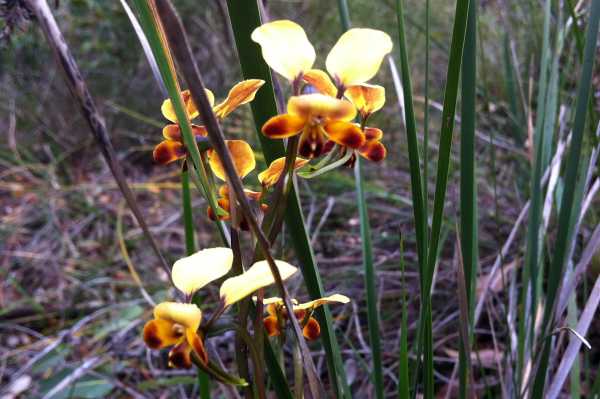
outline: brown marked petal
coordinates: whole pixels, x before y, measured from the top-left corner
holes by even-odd
[[[367,159],[375,162],[379,162],[383,160],[387,156],[387,151],[384,145],[378,141],[369,141],[359,148],[359,152],[363,157]]]
[[[169,362],[169,366],[175,368],[183,369],[187,369],[191,368],[192,364],[191,358],[190,354],[192,349],[186,340],[183,340],[170,351],[168,356]]]
[[[181,91],[181,94],[188,117],[190,120],[195,118],[200,114],[195,104],[192,99],[191,94],[189,90]],[[177,123],[178,121],[173,105],[170,99],[166,99],[161,106],[161,110],[164,117],[173,123]],[[214,95],[210,90],[206,89],[205,90],[211,106],[214,104]]]
[[[260,183],[264,186],[268,188],[276,184],[280,177],[284,169],[286,157],[282,157],[273,161],[266,170],[258,174],[258,179]],[[301,158],[296,158],[294,166],[294,170],[301,168],[309,162],[308,160]]]
[[[323,150],[326,140],[325,136],[320,126],[307,126],[304,130],[300,138],[299,143],[299,154],[303,157],[310,159],[320,156],[323,152]]]
[[[203,364],[207,364],[208,360],[208,355],[202,340],[195,331],[187,330],[186,333],[186,338],[188,343],[192,349],[196,354],[202,362]]]
[[[168,124],[163,128],[162,133],[163,137],[168,140],[177,141],[182,141],[181,130],[178,124]]]
[[[303,309],[294,309],[294,314],[297,319],[301,321],[306,317],[306,311]]]
[[[372,127],[365,127],[364,132],[367,142],[370,141],[378,141],[382,139],[383,135],[383,131],[380,129]]]
[[[320,326],[316,319],[312,318],[311,316],[306,324],[303,328],[303,333],[304,337],[308,340],[316,340],[320,335]]]
[[[385,91],[384,87],[378,85],[362,84],[360,85],[352,86],[347,89],[344,94],[355,106],[359,111],[363,117],[365,117],[382,108],[385,103]]]
[[[269,119],[263,126],[261,130],[265,136],[275,139],[287,138],[298,134],[306,124],[306,119],[295,115],[285,114],[281,115],[278,115]]]
[[[249,144],[242,140],[226,140],[226,143],[229,150],[237,173],[240,178],[243,178],[254,169],[256,164],[254,154]],[[224,181],[226,180],[226,174],[224,168],[218,155],[214,150],[209,150],[208,154],[209,156],[209,163],[214,174],[220,179]]]
[[[307,83],[311,85],[319,92],[327,95],[332,97],[336,97],[337,93],[337,89],[326,72],[318,69],[312,69],[303,73],[303,80]]]
[[[183,144],[177,141],[164,140],[155,147],[153,151],[153,157],[155,161],[159,164],[164,165],[168,164],[182,158],[186,156],[186,150]]]
[[[218,118],[224,118],[236,108],[253,100],[257,91],[265,82],[259,79],[249,79],[238,83],[230,90],[226,99],[222,102],[214,107],[213,111]]]
[[[152,349],[158,349],[174,345],[183,337],[183,331],[177,328],[173,322],[167,320],[155,319],[146,323],[143,330],[143,339],[147,346]]]
[[[279,336],[281,332],[280,330],[278,318],[275,316],[269,316],[263,319],[263,324],[268,336],[272,337],[275,336]]]
[[[362,131],[355,124],[347,122],[334,121],[328,123],[323,127],[330,139],[340,145],[352,148],[358,148],[364,144],[366,140]]]
[[[348,101],[335,98],[327,95],[315,93],[316,94],[307,94],[298,96],[294,96],[289,99],[287,107],[288,114],[299,116],[306,120],[310,119],[326,119],[347,121],[351,121],[356,115],[356,109],[353,104]]]

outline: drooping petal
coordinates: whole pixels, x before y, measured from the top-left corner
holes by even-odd
[[[303,75],[303,80],[307,83],[313,86],[317,91],[321,93],[332,97],[336,97],[337,93],[337,89],[336,87],[327,73],[321,70],[317,69],[312,69],[307,71]]]
[[[152,349],[160,349],[174,345],[182,339],[184,332],[183,328],[177,328],[172,321],[160,319],[155,319],[147,322],[144,327],[143,332],[143,339],[147,346]]]
[[[384,32],[378,30],[355,28],[347,31],[341,36],[328,55],[326,61],[326,67],[329,74],[340,82],[344,87],[348,87],[366,82],[374,76],[379,69],[385,55],[391,52],[393,44],[389,36]]]
[[[280,139],[293,136],[299,133],[306,124],[306,119],[295,115],[285,114],[278,115],[271,118],[264,124],[261,130],[264,135],[273,139]]]
[[[318,125],[312,126],[307,125],[302,134],[299,141],[299,154],[304,157],[311,159],[319,156],[323,154],[324,149],[326,142],[326,138],[322,127]]]
[[[363,117],[365,117],[381,109],[385,103],[385,88],[378,85],[362,84],[349,87],[344,94],[355,106]]]
[[[192,349],[186,340],[183,340],[170,351],[168,358],[169,363],[169,367],[181,369],[188,369],[192,367],[192,362],[190,354]]]
[[[183,140],[180,126],[176,124],[168,124],[163,128],[162,133],[164,138],[168,140],[183,142]],[[195,124],[191,124],[192,132],[196,138],[201,137],[205,137],[208,135],[205,127]]]
[[[316,340],[320,335],[320,326],[316,319],[312,317],[310,317],[306,324],[303,328],[303,333],[304,337],[308,340]]]
[[[241,105],[251,102],[255,97],[257,91],[265,82],[259,79],[249,79],[238,83],[230,90],[226,99],[214,107],[213,110],[217,117],[223,119],[230,113]]]
[[[189,90],[181,91],[181,96],[183,100],[186,111],[188,115],[188,119],[192,120],[198,116],[199,112],[195,104],[192,99],[191,94]],[[179,123],[172,103],[170,99],[167,99],[163,101],[161,108],[162,113],[165,118],[174,123]],[[214,94],[209,90],[205,88],[205,91],[211,106],[212,107],[214,103]]]
[[[227,279],[222,285],[220,289],[220,297],[226,307],[244,298],[259,289],[273,284],[275,281],[267,261],[260,261],[253,264],[247,271],[240,275]],[[283,261],[276,260],[276,265],[283,281],[292,276],[297,270],[297,268]]]
[[[155,147],[153,151],[153,158],[157,164],[165,165],[182,158],[186,156],[186,148],[181,142],[177,141],[168,140],[164,140]]]
[[[251,36],[252,40],[261,46],[263,59],[274,70],[290,81],[294,80],[305,71],[310,70],[316,57],[315,51],[312,45],[309,41],[303,28],[294,22],[287,20],[277,20],[262,25],[254,30]]]
[[[263,319],[263,324],[266,331],[269,337],[278,336],[281,334],[279,323],[277,316],[269,316]]]
[[[155,319],[165,320],[174,323],[179,324],[185,328],[195,331],[198,329],[202,318],[202,312],[195,304],[172,302],[162,302],[154,307],[154,315]]]
[[[316,93],[290,97],[287,106],[288,114],[299,116],[307,120],[310,118],[317,119],[324,119],[326,118],[334,120],[351,121],[356,115],[356,110],[352,103],[348,101],[334,98],[323,94]]]
[[[208,355],[203,342],[199,335],[194,331],[190,330],[186,330],[186,336],[187,342],[195,353],[199,358],[203,364],[207,364],[208,360]]]
[[[254,154],[249,144],[242,140],[226,140],[226,143],[229,150],[237,173],[240,178],[243,178],[255,168],[256,164]],[[214,174],[221,180],[226,181],[226,174],[220,158],[214,150],[209,150],[208,154],[209,156],[209,164]]]
[[[172,269],[172,279],[175,286],[186,295],[190,295],[197,290],[228,273],[232,266],[233,260],[233,253],[231,249],[218,247],[201,250],[189,256],[180,259],[175,262]]]
[[[358,148],[365,143],[366,139],[364,134],[356,124],[338,121],[333,121],[325,124],[323,128],[330,139],[340,145],[352,148]]]
[[[284,169],[286,157],[282,157],[273,161],[266,170],[258,174],[258,180],[263,186],[268,188],[276,184],[280,177]],[[294,164],[293,169],[296,170],[301,168],[309,162],[308,160],[298,157],[297,157]]]
[[[342,303],[344,304],[350,302],[350,298],[346,296],[339,294],[333,294],[333,295],[326,297],[321,298],[311,301],[304,303],[294,307],[294,309],[312,309],[316,308],[325,304],[336,303]]]
[[[367,142],[372,141],[377,141],[381,140],[383,136],[383,132],[381,129],[372,127],[366,127],[363,131],[365,135]]]
[[[371,161],[378,162],[382,161],[387,156],[387,150],[385,146],[380,142],[376,140],[368,141],[363,145],[359,149],[360,155],[367,159]]]

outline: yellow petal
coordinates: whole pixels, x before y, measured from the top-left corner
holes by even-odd
[[[188,117],[190,120],[195,118],[200,114],[196,106],[191,97],[191,94],[189,90],[181,91],[181,94]],[[176,124],[178,121],[173,105],[170,99],[166,99],[162,104],[161,109],[163,116],[170,121]],[[205,91],[211,106],[212,107],[214,103],[214,94],[209,90],[205,88]]]
[[[186,332],[186,339],[191,348],[198,356],[202,363],[206,365],[208,361],[208,355],[205,348],[202,340],[195,331],[188,329]]]
[[[303,28],[294,22],[287,20],[277,20],[262,25],[254,30],[251,36],[252,40],[261,46],[263,59],[274,70],[290,81],[292,81],[304,72],[310,70],[316,57],[315,51],[312,45],[309,41]]]
[[[243,178],[255,168],[256,164],[254,154],[249,144],[242,140],[226,140],[226,143],[233,161],[237,173],[240,178]],[[209,150],[209,163],[214,174],[221,180],[226,181],[226,174],[220,158],[214,150]]]
[[[196,331],[200,324],[202,317],[202,312],[195,304],[172,302],[162,302],[154,307],[154,315],[155,319],[163,320],[182,325],[184,328]]]
[[[344,94],[355,106],[359,111],[363,117],[365,117],[381,109],[385,103],[385,88],[378,85],[362,84],[349,87]]]
[[[176,327],[173,322],[167,320],[155,319],[147,322],[144,327],[143,332],[143,339],[147,346],[152,349],[159,349],[174,345],[180,341],[183,336],[184,331]]]
[[[271,118],[264,124],[261,130],[264,135],[273,139],[279,139],[294,136],[300,132],[306,124],[306,119],[295,115],[285,114],[278,115]]]
[[[297,96],[293,96],[288,100],[287,109],[289,114],[298,116],[305,119],[313,118],[351,121],[356,115],[356,110],[352,103],[348,101],[321,94],[316,93]]]
[[[218,247],[201,250],[187,257],[181,258],[174,263],[172,270],[172,277],[174,285],[185,294],[190,295],[197,290],[226,274],[231,269],[233,261],[233,253],[231,249]]]
[[[326,123],[323,128],[327,134],[329,139],[334,142],[343,146],[353,148],[355,149],[360,147],[365,143],[366,139],[364,134],[356,124],[347,122],[335,121]]]
[[[259,289],[273,284],[275,281],[267,261],[260,261],[253,264],[247,271],[240,275],[227,279],[222,285],[220,289],[220,296],[225,305],[228,306],[244,298]],[[292,276],[297,270],[297,268],[283,261],[276,260],[276,265],[283,281]]]
[[[164,140],[156,146],[153,151],[153,158],[157,164],[165,165],[182,158],[187,154],[186,149],[184,145],[178,141]]]
[[[301,304],[297,306],[294,306],[294,310],[304,310],[314,308],[316,308],[325,304],[336,303],[342,303],[344,304],[350,302],[350,298],[346,296],[339,294],[333,294],[333,295],[326,297],[321,298]]]
[[[321,93],[332,97],[336,97],[337,93],[337,88],[331,80],[328,74],[321,70],[317,69],[312,69],[305,72],[303,76],[303,80],[307,83],[313,86],[317,91]]]
[[[384,32],[378,30],[354,28],[347,31],[341,36],[328,55],[326,61],[326,67],[329,74],[346,87],[363,83],[372,78],[378,71],[385,55],[391,52],[393,44],[389,36]]]
[[[285,157],[281,157],[273,161],[268,168],[262,172],[258,174],[258,179],[261,184],[267,188],[272,186],[277,183],[284,169],[285,165]],[[298,157],[295,159],[294,170],[301,168],[309,162],[308,160]]]
[[[241,105],[251,102],[255,97],[257,91],[265,82],[259,79],[249,79],[238,83],[230,90],[226,99],[222,102],[214,107],[213,110],[217,117],[223,119],[234,110]]]

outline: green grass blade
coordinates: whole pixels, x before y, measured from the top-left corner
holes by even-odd
[[[404,246],[402,236],[400,239],[400,265],[402,276],[402,314],[401,327],[399,360],[398,381],[398,399],[410,399],[409,365],[408,342],[408,313],[407,300],[408,302],[405,280]]]
[[[592,85],[591,81],[595,58],[596,45],[600,16],[600,0],[593,0],[590,6],[590,18],[587,27],[582,71],[579,82],[571,145],[566,163],[566,170],[564,180],[564,185],[558,221],[558,230],[554,247],[552,263],[548,275],[547,295],[543,326],[550,332],[554,322],[554,305],[565,265],[570,239],[568,232],[570,228],[571,214],[573,210],[576,187],[582,149],[586,118]],[[542,398],[544,393],[546,376],[548,368],[548,361],[550,350],[551,340],[544,340],[542,355],[532,392],[532,398]]]
[[[464,317],[468,336],[466,346],[460,340],[459,367],[459,392],[461,398],[466,398],[468,394],[470,354],[470,349],[473,331],[471,323],[473,319],[474,305],[474,291],[478,260],[478,236],[476,176],[475,143],[476,111],[476,89],[477,11],[477,2],[472,2],[469,8],[468,22],[463,56],[461,96],[461,102],[460,181],[460,241],[462,257],[462,267],[464,271],[464,284],[458,285],[464,287],[466,292],[467,313]]]
[[[256,1],[242,1],[228,0],[229,14],[244,79],[255,78],[262,79],[266,82],[258,93],[251,105],[257,132],[269,118],[277,114],[277,109],[270,70],[262,59],[260,47],[251,40],[250,36],[253,30],[261,24],[259,9]],[[308,292],[312,300],[321,297],[325,294],[305,225],[299,200],[295,189],[289,193],[285,217],[286,226],[291,238],[294,249],[299,261]],[[325,350],[331,385],[337,397],[351,398],[351,394],[347,383],[340,350],[334,333],[331,313],[326,305],[316,310],[316,316],[321,326],[321,339]],[[285,149],[281,140],[272,140],[258,133],[265,159],[269,163],[274,160],[285,155]]]
[[[376,277],[374,267],[371,231],[365,194],[364,183],[362,175],[362,161],[361,157],[357,157],[355,168],[355,185],[357,196],[357,206],[359,211],[360,229],[362,248],[363,265],[365,273],[365,282],[367,297],[368,330],[370,346],[372,357],[372,382],[374,385],[376,398],[383,399],[384,395],[384,385],[380,335],[378,310],[377,307],[377,298]],[[342,27],[344,31],[350,29],[351,25],[348,6],[346,0],[338,0],[339,10]]]
[[[459,80],[468,18],[469,0],[457,0],[456,8],[444,97],[440,137],[439,152],[433,210],[431,233],[428,249],[425,288],[423,323],[424,335],[424,397],[429,398],[434,397],[433,355],[430,292],[440,239],[450,162],[450,158]]]

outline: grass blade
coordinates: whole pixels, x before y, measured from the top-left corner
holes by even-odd
[[[586,118],[592,86],[591,82],[594,63],[600,16],[600,0],[593,0],[590,6],[590,16],[587,28],[582,72],[580,77],[577,95],[577,103],[574,120],[571,146],[566,163],[565,183],[561,201],[558,223],[558,231],[553,253],[554,254],[548,276],[547,297],[543,324],[547,332],[551,331],[554,321],[555,299],[563,274],[570,238],[568,232],[570,225],[576,186],[582,149]],[[542,398],[544,393],[546,376],[548,367],[548,360],[550,352],[551,340],[544,340],[541,360],[537,371],[532,394],[532,398]]]
[[[465,291],[466,309],[464,320],[467,336],[460,341],[459,364],[459,392],[461,398],[466,398],[468,393],[470,362],[470,350],[473,332],[472,326],[474,307],[474,291],[478,260],[478,224],[475,146],[476,110],[476,90],[477,10],[477,2],[472,2],[469,8],[468,20],[463,57],[461,96],[461,100],[460,183],[460,242],[462,257],[462,275],[464,282],[459,282],[459,287],[463,286]]]
[[[257,132],[267,120],[278,112],[273,89],[272,78],[268,67],[262,59],[259,46],[250,39],[251,32],[261,24],[259,9],[256,1],[241,1],[228,0],[229,14],[244,78],[258,78],[266,82],[258,93],[251,105]],[[299,199],[295,189],[289,193],[285,217],[286,227],[291,237],[295,252],[302,267],[302,271],[309,295],[313,299],[324,296],[323,287],[305,226]],[[321,326],[321,339],[325,350],[330,380],[337,397],[351,398],[351,393],[347,384],[340,351],[332,325],[332,318],[328,307],[324,306],[316,310],[316,316]],[[285,149],[281,140],[272,140],[263,135],[258,133],[259,140],[267,163],[285,155]]]
[[[404,246],[404,245],[402,235],[400,238],[400,265],[402,276],[402,312],[399,359],[398,382],[398,399],[409,399],[410,397],[409,367],[408,346],[408,317],[407,300],[408,302],[405,280]]]
[[[357,205],[359,212],[363,265],[365,273],[365,282],[367,298],[367,308],[369,340],[372,357],[372,380],[375,390],[376,398],[383,399],[384,395],[384,384],[378,311],[377,306],[377,298],[376,277],[374,267],[371,231],[365,194],[364,183],[362,175],[362,161],[361,157],[357,157],[354,173],[355,177],[355,185],[357,196]],[[338,0],[340,18],[343,30],[346,31],[351,27],[348,5],[346,0]]]

